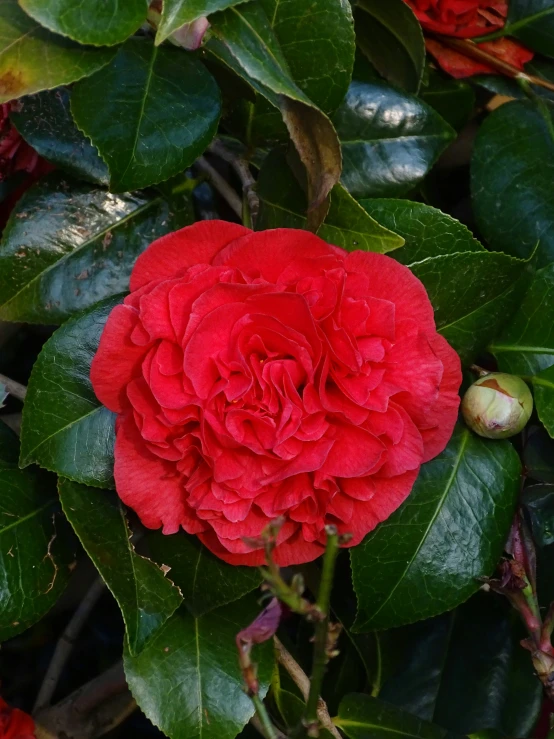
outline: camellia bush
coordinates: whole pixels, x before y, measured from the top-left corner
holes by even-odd
[[[196,739],[376,739],[388,737],[547,737],[554,723],[554,368],[554,0],[199,0],[0,0],[0,568],[0,739],[92,739],[96,737]]]

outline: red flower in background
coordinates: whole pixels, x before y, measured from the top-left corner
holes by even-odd
[[[10,707],[0,696],[0,739],[35,739],[35,725],[33,719],[27,714],[19,709]]]
[[[442,35],[463,38],[471,38],[488,34],[503,28],[507,17],[508,7],[506,0],[404,0],[412,9],[425,30]],[[435,57],[442,68],[454,77],[459,78],[481,73],[495,73],[494,69],[484,63],[469,58],[432,38],[426,38],[426,48]],[[478,44],[480,48],[521,70],[524,64],[533,58],[533,52],[517,42],[507,38],[503,38]]]
[[[200,222],[155,241],[138,259],[130,280],[131,294],[109,315],[91,371],[92,386],[101,402],[118,414],[115,465],[116,490],[147,526],[173,535],[181,526],[228,563],[254,565],[263,563],[264,553],[242,539],[257,536],[276,516],[285,516],[274,558],[282,565],[311,561],[324,551],[326,524],[334,524],[356,544],[406,499],[422,464],[442,451],[451,435],[457,415],[461,377],[459,357],[435,330],[433,310],[423,286],[408,269],[385,255],[363,252],[348,253],[303,230],[281,229],[255,233],[239,225],[218,221]]]

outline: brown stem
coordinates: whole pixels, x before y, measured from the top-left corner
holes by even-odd
[[[241,200],[235,191],[212,165],[202,156],[197,159],[195,163],[199,170],[206,174],[210,182],[225,200],[238,217],[242,219],[242,204]]]
[[[34,713],[49,705],[59,680],[61,674],[74,647],[75,641],[91,612],[105,589],[104,582],[99,578],[91,587],[76,610],[59,640],[39,691],[33,710]]]
[[[463,55],[484,63],[488,65],[502,74],[515,79],[521,79],[554,92],[554,84],[546,80],[522,71],[514,66],[483,49],[469,39],[461,39],[435,34],[429,34],[429,36],[435,39],[445,46],[457,51]]]
[[[298,688],[305,701],[308,699],[310,691],[310,681],[307,675],[278,638],[274,636],[274,643],[276,650],[279,663],[288,673]],[[335,739],[342,739],[338,730],[331,720],[326,703],[320,698],[318,702],[317,711],[317,717],[321,725],[330,732]]]
[[[37,739],[95,739],[102,736],[123,722],[136,709],[136,704],[127,686],[121,660],[99,676],[80,688],[56,705],[41,710],[34,715]]]
[[[241,181],[243,194],[246,199],[249,208],[251,221],[255,225],[256,218],[259,210],[259,199],[255,189],[256,182],[250,170],[250,166],[246,160],[236,156],[231,152],[219,141],[214,141],[210,147],[210,151],[223,159],[232,166]]]
[[[24,401],[26,394],[27,390],[26,386],[21,384],[2,374],[0,374],[0,382],[5,386],[8,393],[22,401]]]

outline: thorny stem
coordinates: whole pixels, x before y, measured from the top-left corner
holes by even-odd
[[[254,704],[261,726],[263,736],[267,739],[278,739],[277,731],[272,723],[263,701],[258,694],[253,694],[251,698]]]
[[[242,219],[242,202],[236,192],[208,161],[202,156],[197,159],[195,163],[198,169],[206,175],[213,186],[225,200],[238,217]]]
[[[429,34],[431,38],[434,38],[442,44],[466,56],[482,62],[488,65],[497,71],[507,76],[518,80],[521,79],[533,84],[549,90],[554,91],[554,83],[548,81],[536,76],[522,71],[516,67],[490,53],[481,48],[474,42],[469,39],[462,39],[444,36],[436,34]]]
[[[72,617],[57,644],[54,653],[39,691],[33,710],[35,712],[49,705],[59,680],[61,674],[73,649],[75,641],[91,612],[105,589],[104,582],[99,578],[91,587]]]
[[[23,385],[0,373],[0,382],[5,386],[8,393],[22,401],[24,401],[27,392],[27,388]]]

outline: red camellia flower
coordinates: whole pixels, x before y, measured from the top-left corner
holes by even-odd
[[[462,38],[471,38],[488,34],[503,28],[508,12],[507,0],[404,0],[412,9],[424,29],[437,34]],[[495,73],[495,70],[486,64],[472,59],[442,44],[436,39],[426,38],[426,47],[444,70],[456,78],[460,78],[480,73]],[[522,70],[524,64],[533,58],[533,52],[517,42],[506,38],[480,43],[479,47],[502,60]]]
[[[35,739],[35,727],[33,719],[27,714],[19,709],[10,707],[0,696],[0,739]]]
[[[326,523],[353,535],[350,545],[356,544],[408,496],[421,464],[444,449],[456,422],[461,376],[459,357],[435,329],[433,309],[423,286],[408,269],[385,255],[341,250],[302,230],[280,229],[255,233],[239,225],[218,221],[200,222],[157,240],[138,258],[130,280],[131,294],[110,313],[90,373],[98,399],[118,414],[114,475],[119,496],[137,512],[145,526],[173,534],[182,526],[228,563],[254,565],[262,563],[265,554],[243,538],[256,537],[276,516],[284,516],[274,559],[283,565],[310,561],[323,552]]]

